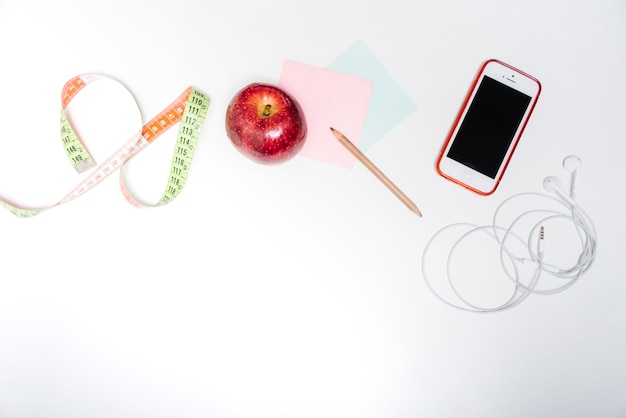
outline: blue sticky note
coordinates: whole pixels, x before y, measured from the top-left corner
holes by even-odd
[[[417,106],[398,84],[384,67],[360,39],[328,65],[328,69],[347,73],[369,79],[374,80],[374,85],[370,102],[358,148],[365,151],[377,143],[383,136],[415,110]]]

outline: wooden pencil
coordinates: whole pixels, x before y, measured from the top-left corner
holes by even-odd
[[[339,142],[350,152],[367,168],[399,199],[413,212],[422,218],[422,213],[414,203],[369,160],[350,140],[337,130],[331,127],[330,129]]]

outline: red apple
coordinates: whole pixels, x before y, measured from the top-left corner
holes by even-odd
[[[227,135],[234,145],[241,153],[254,161],[267,164],[281,163],[294,157],[303,147],[307,133],[307,126],[303,111],[295,99],[281,89],[273,85],[258,83],[252,83],[239,91],[232,99],[227,109],[225,121]]]

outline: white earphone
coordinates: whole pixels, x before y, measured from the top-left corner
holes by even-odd
[[[552,176],[545,178],[543,185],[546,191],[557,194],[562,199],[572,207],[576,206],[575,198],[577,190],[580,173],[580,169],[582,165],[580,158],[574,155],[570,155],[565,158],[563,162],[563,166],[565,170],[571,173],[571,182],[569,195],[561,187],[561,181],[556,177]]]
[[[580,158],[574,155],[570,155],[565,158],[563,162],[563,166],[565,170],[571,173],[571,178],[570,197],[574,200],[576,195],[580,173],[580,169],[582,165]]]
[[[561,182],[558,178],[554,176],[550,176],[545,179],[543,183],[544,189],[549,192],[557,194],[560,197],[571,206],[574,207],[576,206],[576,202],[567,194],[562,190],[561,186]]]

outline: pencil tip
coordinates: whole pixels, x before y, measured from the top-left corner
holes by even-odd
[[[337,130],[332,127],[330,127],[330,129],[332,133],[338,140],[342,140],[342,138],[344,138],[342,133],[341,132]]]
[[[418,207],[411,201],[409,201],[409,204],[406,204],[409,206],[410,210],[416,214],[420,217],[422,217],[422,214]]]

